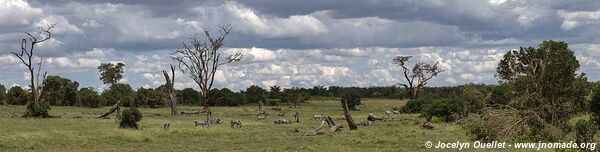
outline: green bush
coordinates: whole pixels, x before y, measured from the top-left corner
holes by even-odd
[[[457,107],[450,98],[443,98],[441,99],[435,99],[428,103],[424,105],[423,104],[422,115],[426,117],[427,121],[431,121],[431,120],[433,116],[442,118],[446,122],[454,121],[455,120],[457,116],[456,115],[459,111],[458,112]]]
[[[600,84],[597,84],[593,89],[593,93],[592,98],[590,101],[590,111],[592,114],[592,120],[596,123],[598,128],[600,128]]]
[[[24,113],[24,117],[35,117],[46,118],[50,118],[51,116],[49,115],[50,105],[48,102],[44,102],[43,100],[37,103],[33,103],[33,102],[27,104],[26,109],[27,110],[25,114]]]
[[[342,102],[346,102],[349,110],[357,110],[357,106],[361,104],[361,99],[358,95],[357,93],[350,92],[346,92],[341,98]]]
[[[119,122],[120,128],[133,128],[138,129],[139,127],[137,123],[142,119],[142,115],[141,112],[134,107],[130,107],[122,112],[122,115]]]
[[[420,97],[418,98],[409,100],[405,105],[400,108],[400,112],[405,113],[417,113],[421,112],[422,109],[425,104],[429,103],[432,99],[427,97]]]
[[[598,129],[596,124],[592,121],[586,120],[580,120],[576,122],[575,127],[574,125],[576,143],[593,143],[594,141],[594,136],[596,133]]]

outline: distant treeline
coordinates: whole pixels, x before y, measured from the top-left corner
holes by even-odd
[[[261,100],[268,105],[276,105],[284,103],[291,104],[302,102],[310,99],[317,100],[330,97],[335,98],[339,97],[348,92],[358,95],[363,98],[409,99],[410,96],[405,89],[397,86],[388,86],[360,88],[362,87],[315,86],[311,88],[289,88],[283,89],[278,86],[272,86],[268,88],[263,88],[254,85],[242,90],[235,92],[227,88],[217,89],[212,89],[209,93],[209,105],[214,106],[235,106],[247,104],[256,103]],[[159,107],[168,106],[165,100],[166,94],[162,85],[156,88],[145,88],[141,87],[134,90],[130,85],[121,83],[116,84],[101,92],[97,92],[94,88],[79,88],[79,83],[59,76],[49,76],[44,83],[44,93],[41,97],[49,104],[53,106],[77,106],[90,107],[109,106],[114,104],[121,99],[122,106],[145,107]],[[19,105],[25,105],[30,98],[30,91],[18,86],[15,86],[9,89],[0,84],[0,103],[4,104]],[[176,90],[178,103],[182,105],[202,105],[204,101],[200,97],[200,92],[190,88]],[[447,97],[461,91],[464,86],[453,86],[449,87],[433,87],[425,88],[421,96],[433,98]],[[470,84],[470,86],[474,86],[488,90],[493,90],[498,86],[494,85]]]

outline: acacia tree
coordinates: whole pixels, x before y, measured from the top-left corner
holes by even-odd
[[[419,91],[427,85],[428,81],[435,77],[440,73],[445,71],[438,66],[439,61],[432,65],[427,63],[419,62],[414,65],[412,69],[409,69],[407,64],[412,56],[398,56],[392,60],[393,62],[402,68],[404,77],[404,79],[408,82],[405,84],[400,83],[399,85],[403,86],[407,91],[411,99],[415,99],[418,95]]]
[[[122,79],[122,75],[124,71],[124,68],[125,64],[121,63],[117,63],[116,65],[111,63],[103,63],[97,67],[99,71],[101,74],[100,80],[102,80],[104,84],[110,84],[111,86],[115,84],[121,79]]]
[[[222,50],[219,49],[224,45],[224,40],[231,30],[231,25],[224,25],[219,28],[219,35],[215,37],[210,29],[205,29],[204,34],[205,38],[201,40],[196,33],[188,43],[183,42],[183,47],[176,50],[172,54],[172,59],[178,62],[178,66],[181,71],[191,77],[194,82],[199,86],[202,100],[204,105],[204,109],[207,113],[207,121],[210,126],[211,120],[212,122],[208,101],[209,92],[212,87],[217,69],[221,66],[233,62],[238,61],[242,59],[242,53],[238,52],[227,57],[226,59],[222,60],[221,56]]]
[[[568,127],[568,121],[570,117],[585,108],[584,103],[586,93],[587,79],[584,73],[578,75],[580,65],[573,51],[570,50],[567,43],[560,41],[555,41],[549,40],[541,43],[538,48],[530,47],[522,47],[518,50],[512,50],[507,52],[498,64],[496,76],[504,83],[510,85],[515,89],[520,91],[516,98],[512,98],[509,109],[512,109],[519,121],[513,123],[514,128],[533,128],[526,131],[534,135],[538,135],[553,140],[557,140],[549,132],[560,134],[563,127]]]
[[[40,27],[40,32],[32,34],[28,32],[24,33],[29,37],[27,38],[23,38],[21,42],[21,49],[20,53],[14,52],[10,52],[13,54],[26,66],[29,72],[30,76],[30,86],[32,94],[31,99],[27,105],[27,110],[24,116],[27,117],[51,117],[48,113],[50,109],[49,104],[40,100],[41,95],[43,91],[43,83],[46,77],[46,72],[45,72],[40,83],[40,75],[43,61],[43,57],[40,58],[38,63],[33,63],[34,58],[34,49],[36,45],[50,39],[52,35],[50,31],[56,25],[54,24],[44,27]],[[34,73],[36,69],[35,64],[37,64],[37,73]],[[40,35],[46,35],[41,37]]]
[[[131,88],[129,85],[121,84],[117,84],[120,79],[122,79],[122,73],[124,72],[124,68],[125,64],[121,63],[114,64],[110,63],[103,63],[97,67],[101,75],[99,79],[103,81],[104,84],[110,84],[110,90],[106,90],[102,93],[105,98],[107,103],[114,103],[113,107],[106,113],[99,117],[105,117],[115,112],[117,113],[115,117],[120,118],[120,106],[121,100],[125,99],[125,103],[130,104],[131,100]]]

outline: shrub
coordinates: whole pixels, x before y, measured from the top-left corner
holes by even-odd
[[[133,128],[138,129],[138,125],[137,123],[142,119],[142,115],[141,112],[134,107],[130,107],[122,112],[122,117],[121,115],[119,126],[120,124],[120,128]]]
[[[455,120],[457,116],[454,116],[458,113],[457,106],[453,104],[452,100],[448,98],[443,98],[441,99],[435,99],[430,102],[427,104],[423,105],[422,114],[424,116],[425,116],[428,122],[431,121],[432,117],[434,116],[442,118],[446,122],[454,121]]]
[[[524,124],[516,123],[521,120],[516,119],[514,115],[509,112],[495,111],[486,111],[479,115],[471,115],[457,122],[462,126],[465,131],[467,136],[468,136],[473,140],[479,140],[487,142],[490,142],[495,140],[506,139],[509,137],[520,134],[525,131],[520,127]]]
[[[421,112],[423,105],[427,103],[430,99],[422,97],[420,97],[418,98],[409,100],[406,104],[406,105],[401,107],[400,112],[407,113],[417,113]]]
[[[357,110],[357,108],[356,107],[361,104],[361,99],[358,95],[357,93],[347,92],[341,98],[342,102],[346,102],[349,109],[352,110]]]
[[[48,113],[51,108],[49,103],[42,100],[37,103],[33,103],[33,102],[27,104],[26,108],[27,110],[25,114],[22,116],[27,117],[35,117],[48,118],[52,117]]]
[[[596,123],[598,128],[600,128],[600,84],[597,84],[593,89],[593,93],[592,98],[590,101],[590,111],[592,114],[592,120]]]
[[[596,133],[598,129],[596,124],[592,121],[586,120],[580,120],[576,122],[575,127],[574,125],[576,143],[593,143],[594,141],[594,136]]]

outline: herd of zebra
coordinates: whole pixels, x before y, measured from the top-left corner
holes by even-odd
[[[237,119],[232,119],[234,120],[230,120],[230,124],[231,128],[240,128],[243,126],[241,120]],[[209,123],[205,120],[194,120],[194,124],[195,126],[199,126],[208,127]],[[285,119],[279,119],[277,120],[273,120],[274,124],[290,124],[293,122],[292,121]],[[264,120],[267,118],[267,114],[263,112],[257,114],[256,119],[259,120]],[[219,118],[212,120],[213,125],[214,124],[221,124],[224,122]],[[312,120],[320,120],[324,118],[322,115],[313,115]],[[170,122],[166,121],[163,125],[164,130],[165,129],[169,129],[171,125]],[[294,116],[296,122],[300,122],[299,117],[299,113],[295,112],[293,116]],[[385,111],[385,114],[389,116],[391,113],[398,114],[400,113],[397,111]],[[280,116],[285,116],[284,112],[277,115]],[[373,117],[373,114],[369,114],[369,117]]]

